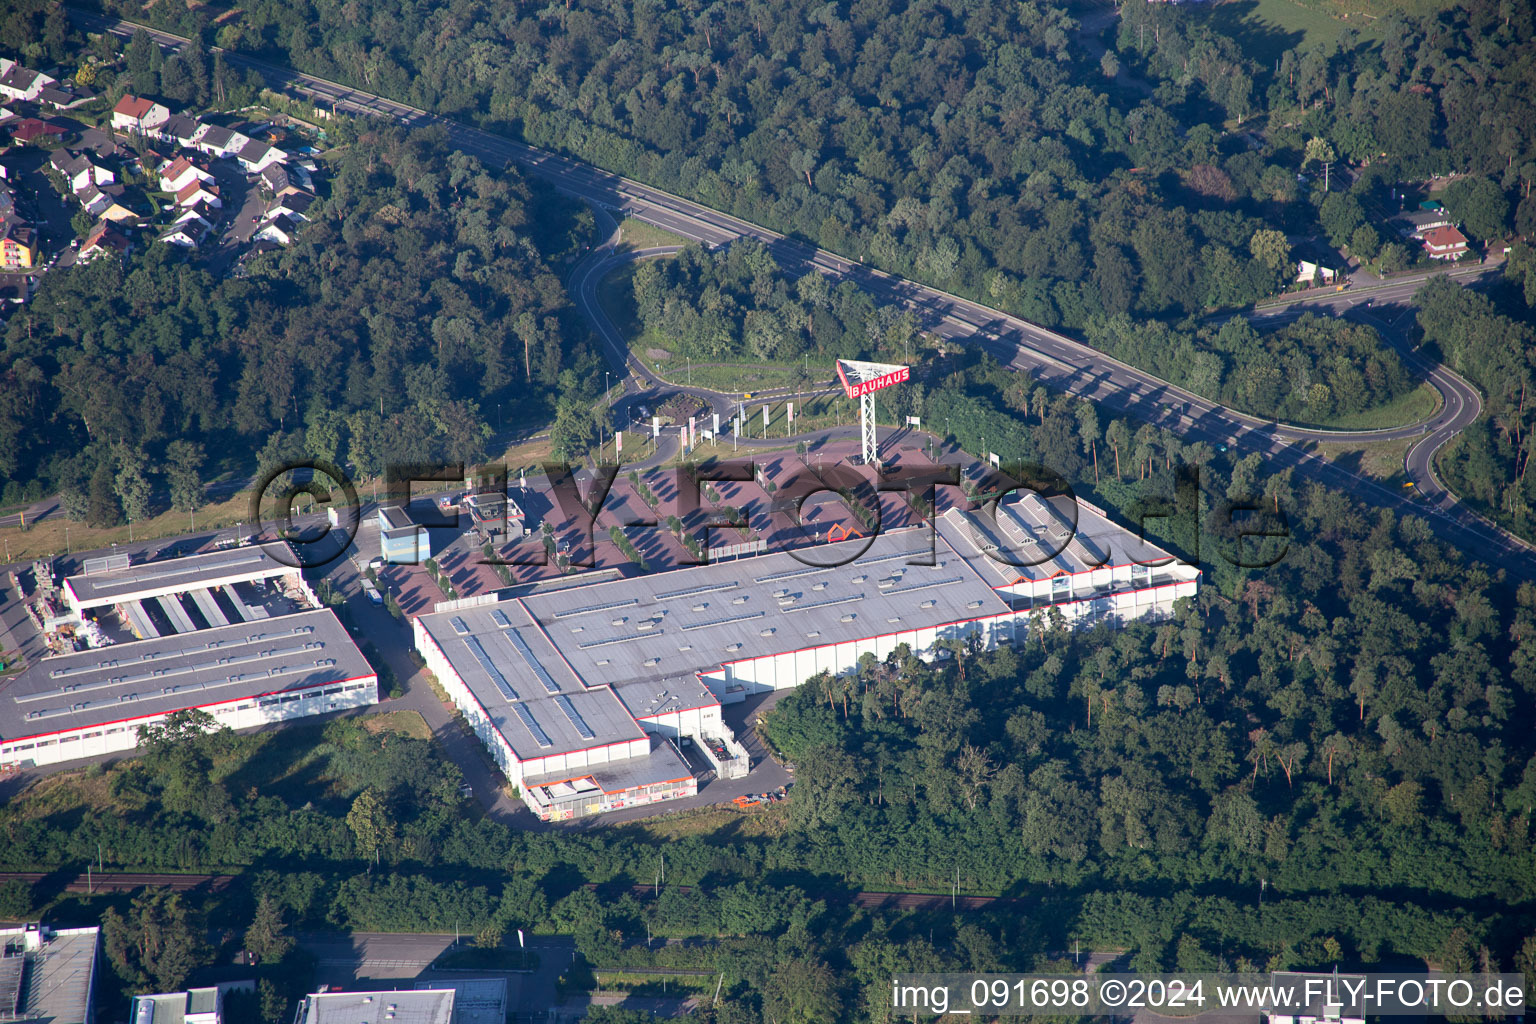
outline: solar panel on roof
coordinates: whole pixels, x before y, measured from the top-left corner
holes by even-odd
[[[468,636],[463,641],[506,699],[514,701],[519,699],[517,692],[513,689],[481,645],[478,637]]]
[[[578,645],[578,649],[583,650],[630,642],[643,639],[656,633],[663,632],[662,630],[656,630],[652,633],[641,633],[618,636],[583,643]]]
[[[452,627],[456,633],[462,636],[470,632],[468,626],[461,617],[455,617],[450,620]]]
[[[508,632],[503,634],[507,638],[540,680],[548,692],[554,694],[559,693],[561,688],[534,654],[519,630],[513,628]]]
[[[595,733],[587,724],[568,697],[562,695],[555,698],[555,702],[567,716],[582,737],[589,740],[595,739]]]
[[[553,612],[553,617],[557,619],[570,617],[638,604],[639,598],[627,599]]]
[[[682,631],[687,631],[706,628],[740,621],[744,621],[763,617],[766,613],[762,611],[755,611],[736,615],[718,618],[700,622],[686,624],[680,627]]]
[[[885,592],[887,596],[912,592],[925,589],[947,585],[963,581],[964,577],[960,576],[955,576],[939,580],[917,583],[889,589]]]
[[[514,705],[515,712],[534,738],[540,747],[547,747],[552,746],[552,741],[546,732],[533,716],[531,712],[526,705],[519,703]]]
[[[753,578],[755,582],[761,584],[823,572],[832,566],[825,566],[786,571]]]
[[[875,555],[856,559],[853,564],[858,565],[866,565],[884,562],[892,560],[909,558],[918,555],[932,555],[932,551],[927,547],[899,553]]]
[[[728,582],[699,586],[668,592],[654,594],[653,598],[658,601],[673,599],[732,589],[740,585],[734,580]]]
[[[810,610],[862,600],[864,596],[863,592],[852,595],[825,599],[807,604],[793,606],[782,608],[781,612],[785,614]]]
[[[498,627],[505,628],[510,627],[510,622],[505,613],[498,609],[491,611],[491,617],[493,621]]]

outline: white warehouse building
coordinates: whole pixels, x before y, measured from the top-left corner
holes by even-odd
[[[492,595],[449,603],[413,620],[418,650],[532,810],[548,820],[693,794],[697,785],[672,744],[693,741],[724,778],[745,774],[747,757],[721,718],[721,706],[753,693],[795,687],[818,673],[846,674],[867,654],[883,659],[903,645],[922,658],[941,657],[945,642],[973,637],[986,649],[1024,639],[1050,608],[1077,624],[1171,614],[1176,599],[1195,595],[1200,572],[1115,526],[1091,506],[1080,508],[1076,535],[1056,544],[1066,514],[1038,500],[991,515],[951,510],[927,525],[842,542],[499,600]]]
[[[0,766],[49,764],[136,749],[140,730],[180,710],[200,709],[234,730],[377,703],[378,677],[333,612],[321,606],[299,572],[257,547],[133,565],[123,562],[67,579],[61,589],[69,612],[45,623],[75,637],[93,636],[92,646],[43,657],[0,686]]]

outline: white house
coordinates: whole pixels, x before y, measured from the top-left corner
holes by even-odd
[[[183,148],[190,148],[202,125],[194,119],[183,114],[173,114],[152,132],[161,141]]]
[[[215,180],[213,175],[195,164],[185,156],[179,156],[159,171],[160,187],[163,192],[179,193],[194,181],[210,184]]]
[[[224,127],[216,125],[204,125],[192,142],[194,147],[215,158],[226,158],[238,153],[250,140],[247,136]]]
[[[0,95],[10,100],[27,101],[36,101],[46,87],[56,84],[57,80],[40,72],[28,69],[12,61],[0,74]]]
[[[271,166],[284,163],[288,158],[287,152],[269,144],[255,140],[250,140],[235,154],[241,166],[248,174],[259,174]]]
[[[176,193],[176,205],[180,207],[189,207],[200,203],[204,203],[214,208],[222,208],[222,201],[214,186],[201,180],[193,179]]]
[[[168,108],[149,99],[125,94],[113,109],[113,128],[120,131],[150,133],[156,128],[166,122],[171,116]]]
[[[176,226],[158,239],[163,242],[185,248],[197,248],[206,234],[206,229],[200,226],[200,222],[189,222],[182,225]]]
[[[1326,285],[1333,284],[1337,278],[1338,272],[1334,269],[1306,260],[1298,260],[1297,269],[1296,283],[1311,283],[1317,280]]]
[[[290,244],[297,231],[297,225],[287,215],[278,215],[262,224],[252,236],[253,240],[266,240],[285,245]]]
[[[79,194],[91,185],[101,186],[113,183],[116,177],[110,170],[92,163],[88,156],[82,153],[73,153],[61,150],[54,153],[50,160],[51,166],[64,177],[72,192]]]

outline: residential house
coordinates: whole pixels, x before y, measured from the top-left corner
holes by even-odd
[[[29,296],[31,290],[28,274],[22,273],[0,274],[0,301],[8,302],[14,304],[23,304]]]
[[[269,220],[280,215],[284,215],[295,221],[308,221],[306,212],[314,200],[309,194],[300,192],[287,195],[273,199],[266,207],[264,214],[264,219]]]
[[[206,222],[199,219],[175,225],[165,234],[160,236],[159,241],[186,248],[197,248],[208,232],[208,228],[204,226]]]
[[[307,185],[301,181],[296,168],[279,165],[272,165],[261,171],[261,187],[278,198],[307,191]]]
[[[41,89],[36,101],[58,110],[69,110],[80,106],[96,98],[95,94],[83,90],[79,90],[67,83],[62,83],[56,86],[51,85]]]
[[[185,208],[201,202],[215,208],[222,208],[222,201],[215,185],[194,178],[176,192],[176,205]]]
[[[179,193],[195,180],[210,185],[216,181],[211,173],[199,167],[185,156],[178,156],[159,171],[160,189],[166,192]]]
[[[236,156],[243,169],[249,174],[259,174],[268,167],[286,162],[288,154],[284,151],[267,143],[251,139],[239,151]]]
[[[169,108],[148,99],[125,94],[113,109],[113,128],[120,131],[150,134],[171,117]]]
[[[1452,222],[1448,214],[1436,203],[1430,208],[1423,207],[1400,214],[1395,219],[1398,223],[1398,233],[1405,238],[1421,238],[1425,232],[1438,227],[1450,226]]]
[[[283,245],[289,245],[297,233],[297,226],[293,220],[286,215],[280,214],[262,223],[252,235],[253,241],[258,239],[274,242]]]
[[[46,122],[36,118],[23,118],[11,127],[12,136],[15,141],[22,143],[32,143],[39,139],[49,137],[59,138],[66,134],[63,127]]]
[[[125,253],[132,247],[129,239],[115,229],[110,222],[105,220],[98,223],[87,236],[76,255],[76,264],[86,264],[103,255],[114,253],[121,254]]]
[[[9,100],[24,101],[36,101],[43,89],[56,84],[57,80],[40,72],[28,69],[15,62],[10,63],[0,75],[0,95]]]
[[[7,271],[29,270],[36,266],[38,257],[37,232],[18,217],[13,214],[0,218],[0,270]]]
[[[212,222],[216,215],[211,207],[204,204],[199,204],[183,211],[172,224],[173,227],[181,227],[191,224],[204,233],[212,229]]]
[[[194,140],[203,127],[198,121],[183,114],[173,114],[162,124],[156,128],[153,134],[162,141],[180,148],[191,148]]]
[[[6,107],[0,106],[0,126],[19,117],[16,112]]]
[[[202,130],[194,139],[193,146],[214,158],[224,158],[232,156],[239,151],[250,141],[248,137],[232,130],[218,125],[204,125]]]
[[[75,153],[65,150],[54,152],[50,160],[52,167],[65,178],[72,192],[79,194],[88,186],[112,184],[116,179],[112,171],[94,164],[84,153]]]
[[[1468,253],[1468,239],[1453,225],[1441,225],[1423,232],[1422,241],[1426,254],[1434,259],[1454,260]]]
[[[89,185],[77,195],[85,210],[99,220],[122,222],[136,219],[138,214],[124,203],[124,187],[117,185],[109,185],[103,186]]]
[[[1312,284],[1331,285],[1335,283],[1339,275],[1339,270],[1305,259],[1300,259],[1297,263],[1297,275],[1295,281],[1300,284]]]

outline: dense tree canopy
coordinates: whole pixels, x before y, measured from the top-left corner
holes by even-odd
[[[1123,10],[1108,59],[1129,78],[1107,77],[1093,40],[1065,10],[1041,2],[781,3],[490,5],[478,0],[426,5],[389,0],[261,0],[211,29],[206,11],[153,6],[147,15],[230,48],[285,59],[306,70],[525,136],[901,273],[964,291],[1046,324],[1081,325],[1091,313],[1189,311],[1245,303],[1274,289],[1279,279],[1249,248],[1256,230],[1318,231],[1320,183],[1297,184],[1297,170],[1318,171],[1329,151],[1378,175],[1353,185],[1335,173],[1335,186],[1368,189],[1405,177],[1469,170],[1483,176],[1474,198],[1479,232],[1503,219],[1504,194],[1536,177],[1536,108],[1521,75],[1536,48],[1529,14],[1478,1],[1442,14],[1396,15],[1369,41],[1349,29],[1326,45],[1286,49],[1273,64],[1258,53],[1271,43],[1211,10],[1158,3]],[[1247,120],[1270,113],[1268,132],[1249,134]]]
[[[199,444],[227,453],[226,467],[245,473],[288,456],[320,457],[374,476],[387,460],[484,458],[496,403],[518,396],[508,420],[541,422],[553,412],[555,393],[579,400],[589,393],[595,356],[548,259],[563,257],[579,236],[577,211],[552,193],[533,194],[516,172],[491,170],[446,147],[442,132],[380,129],[337,149],[327,163],[328,192],[290,248],[252,261],[249,275],[215,279],[172,247],[156,243],[129,255],[46,276],[33,300],[10,320],[0,351],[0,480],[19,483],[46,476],[66,491],[66,510],[109,523],[148,495],[133,482],[160,468],[177,504],[195,503]]]

